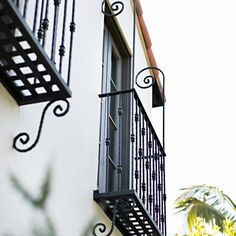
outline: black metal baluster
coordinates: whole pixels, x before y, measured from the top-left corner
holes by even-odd
[[[160,143],[158,147],[159,159],[159,199],[160,215],[160,228],[162,233],[163,231],[163,226],[162,222],[163,216],[163,200],[162,202],[163,197],[162,188],[163,190],[162,175],[162,156],[160,148]]]
[[[154,148],[155,150],[154,141],[154,132],[153,130],[151,139],[152,145],[152,154],[151,152],[152,160],[152,187],[153,203],[153,211],[152,213],[154,221],[156,220],[155,209],[155,199],[156,201],[155,188],[156,175],[155,164],[155,152]]]
[[[26,18],[27,9],[28,5],[28,0],[25,0],[24,4],[23,13],[23,17]]]
[[[149,210],[149,203],[148,205],[149,199],[149,166],[148,151],[148,122],[145,118],[146,122],[146,146],[145,144],[146,148],[146,185],[147,189],[146,196],[146,200],[147,210]]]
[[[49,0],[47,0],[46,5],[45,14],[44,18],[42,22],[42,26],[44,34],[43,35],[43,41],[42,46],[45,47],[46,41],[46,34],[49,27],[48,11],[49,9]]]
[[[35,3],[35,10],[34,15],[33,30],[34,35],[36,31],[36,27],[38,15],[38,8],[39,0],[36,0]]]
[[[157,142],[157,165],[158,181],[158,189],[157,187],[158,193],[158,225],[161,230],[161,182],[160,167],[160,146],[158,142],[159,141],[155,141]]]
[[[117,95],[119,99],[119,106],[118,110],[119,122],[118,133],[119,131],[119,141],[118,150],[119,154],[118,165],[118,190],[121,190],[122,182],[121,184],[122,176],[122,129],[123,131],[122,122],[123,124],[122,120],[123,116],[122,99],[122,95]]]
[[[158,226],[159,218],[159,197],[158,193],[159,195],[158,188],[158,178],[159,180],[158,173],[158,147],[156,137],[154,139],[155,151],[154,149],[155,153],[155,169],[156,173],[155,190],[155,211],[156,219],[155,221]]]
[[[142,128],[141,132],[142,138],[142,173],[143,177],[142,182],[143,180],[142,185],[142,200],[145,205],[145,194],[146,190],[145,175],[145,134],[144,119],[144,114],[142,114]]]
[[[137,100],[135,97],[135,113],[134,117],[135,121],[135,173],[136,189],[137,194],[139,190],[138,189],[139,178],[138,161],[138,113]]]
[[[140,175],[139,182],[139,196],[141,200],[142,196],[142,180],[144,176],[142,174],[142,149],[141,144],[142,146],[141,133],[141,109],[139,105],[138,108],[138,114],[139,124],[138,122],[139,126],[138,130],[139,138],[139,149],[138,153],[139,159],[139,171]]]
[[[44,8],[44,4],[45,0],[42,0],[41,5],[41,10],[40,17],[39,26],[37,34],[37,37],[39,41],[40,43],[43,38],[43,34],[44,34],[42,26],[43,16]]]
[[[162,202],[162,224],[163,234],[165,234],[165,198],[166,200],[165,192],[165,188],[164,183],[165,185],[164,180],[165,182],[164,177],[164,154],[161,150],[161,171],[162,187],[162,200],[161,198]]]
[[[107,97],[106,109],[107,115],[106,113],[107,119],[107,130],[105,143],[106,145],[106,189],[107,187],[106,191],[110,190],[108,189],[109,183],[109,175],[110,171],[109,167],[110,165],[109,158],[110,146],[111,142],[110,131],[110,123],[109,119],[110,111],[110,96]]]
[[[149,125],[149,135],[148,142],[149,158],[149,178],[150,190],[149,197],[150,211],[151,216],[152,214],[152,205],[153,201],[152,188],[152,157],[151,148],[152,150],[151,136],[152,130],[150,124]]]
[[[73,44],[73,40],[75,29],[75,19],[74,21],[75,15],[75,0],[73,0],[72,9],[72,17],[70,25],[70,39],[69,56],[68,70],[67,83],[68,87],[70,84],[70,78],[71,70],[72,54]]]
[[[43,37],[44,32],[43,31],[42,26],[42,22],[44,7],[44,0],[42,0],[41,3],[41,10],[39,24],[39,28],[37,33],[37,37],[39,42],[40,44],[40,42]],[[36,84],[37,80],[36,76],[34,79],[34,84]],[[36,23],[37,19],[35,22],[35,26],[36,28]],[[38,2],[39,2],[39,0],[35,0]],[[38,6],[37,7],[38,9]]]
[[[134,94],[132,91],[131,100],[131,133],[130,137],[131,141],[131,181],[132,179],[131,186],[133,190],[134,188],[134,181],[135,177],[134,172],[134,138],[135,140],[134,135]]]
[[[52,38],[51,55],[51,59],[55,64],[55,53],[57,37],[58,20],[59,16],[59,8],[61,1],[62,0],[54,0],[54,12],[53,29]]]
[[[63,24],[62,33],[61,44],[59,50],[60,61],[59,64],[59,72],[62,73],[62,64],[63,58],[65,54],[65,47],[64,43],[65,37],[66,21],[67,11],[67,0],[65,0],[64,5],[64,11]]]
[[[156,217],[156,221],[155,221],[159,227],[159,194],[158,187],[159,187],[158,183],[159,179],[158,170],[158,146],[156,138],[155,138],[154,142],[155,148],[155,162],[156,178],[156,187],[155,185],[156,189],[155,193],[156,195],[156,202],[155,209]]]
[[[164,198],[164,188],[163,173],[163,166],[164,168],[163,163],[163,154],[161,150],[161,184],[162,190],[161,188],[161,193],[162,197],[161,195],[162,210],[161,217],[162,231],[164,234],[164,225],[165,227],[164,222],[164,216],[165,218],[164,213],[165,209],[164,208],[164,200],[163,202]]]

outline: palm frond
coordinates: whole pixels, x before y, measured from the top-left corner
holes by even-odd
[[[188,224],[191,230],[194,224],[194,219],[195,221],[196,217],[200,217],[204,219],[206,223],[208,223],[212,225],[212,226],[217,225],[220,227],[221,232],[223,232],[224,224],[224,220],[226,220],[226,217],[223,215],[213,207],[209,205],[204,202],[194,199],[194,203],[190,210],[189,210],[187,218]]]
[[[236,210],[235,203],[225,194],[216,187],[209,186],[205,185],[199,185],[188,188],[184,188],[180,190],[184,191],[176,200],[175,204],[177,209],[181,207],[181,203],[182,205],[181,211],[187,210],[193,204],[189,202],[189,199],[197,199],[200,201],[204,202],[213,207],[217,210],[220,211],[221,214],[227,216],[225,217],[235,222],[236,222]],[[186,204],[182,204],[186,201],[187,200]]]
[[[221,227],[221,231],[223,228],[223,222],[225,219],[229,219],[233,222],[236,222],[236,206],[234,202],[225,194],[216,187],[209,186],[205,185],[198,185],[188,188],[180,189],[184,192],[175,200],[175,208],[180,212],[186,212],[187,216],[190,227],[192,226],[194,217],[198,216],[203,218],[209,223],[213,223],[213,222]]]

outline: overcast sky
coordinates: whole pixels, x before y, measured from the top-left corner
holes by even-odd
[[[236,166],[235,158],[236,154],[236,114],[235,110],[236,94],[236,1],[232,0],[141,0],[145,19],[151,36],[158,65],[166,74],[166,95],[167,99],[166,108],[166,145],[167,161],[166,165],[168,206],[168,235],[172,236],[177,232],[182,232],[183,227],[179,221],[172,217],[172,208],[174,199],[178,196],[178,188],[199,184],[204,184],[218,186],[236,202],[235,178]]]

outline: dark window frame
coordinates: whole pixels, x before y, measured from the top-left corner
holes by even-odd
[[[122,160],[122,173],[121,186],[118,187],[116,182],[117,178],[116,177],[111,181],[112,176],[111,175],[108,167],[108,161],[107,159],[105,142],[106,136],[106,130],[108,122],[104,120],[107,118],[106,110],[107,102],[104,100],[102,100],[101,107],[101,117],[99,145],[99,159],[98,188],[99,192],[106,192],[115,191],[119,188],[124,189],[129,189],[129,169],[130,171],[129,164],[130,146],[129,142],[130,124],[130,98],[128,97],[122,100],[122,106],[125,109],[126,119],[123,119],[122,123],[122,127],[124,127],[122,134],[121,150]],[[112,63],[112,58],[110,62],[107,61],[107,53],[111,53],[112,57],[120,61],[120,65],[117,64],[117,68],[115,69],[121,70],[115,74],[119,74],[116,83],[118,82],[116,91],[119,91],[131,88],[131,56],[123,38],[116,23],[113,18],[105,17],[104,35],[103,52],[103,76],[102,80],[101,93],[106,93],[111,91],[109,86],[107,86],[107,81],[103,81],[108,79],[109,75],[107,75],[107,64]],[[112,47],[112,51],[109,51],[109,47]],[[113,147],[113,149],[117,149],[119,147]],[[116,161],[114,157],[113,160],[109,162]],[[117,153],[119,150],[116,150]]]

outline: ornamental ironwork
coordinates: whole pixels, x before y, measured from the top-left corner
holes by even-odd
[[[99,236],[97,233],[98,230],[100,233],[104,233],[104,236],[110,236],[114,230],[115,222],[116,222],[117,214],[122,214],[130,212],[136,205],[135,201],[132,197],[130,198],[122,197],[120,198],[115,200],[112,217],[112,223],[111,228],[108,233],[106,233],[107,229],[106,225],[103,223],[97,223],[93,228],[93,235],[95,236]]]
[[[105,131],[104,140],[101,138],[101,147],[104,156],[100,156],[99,163],[103,160],[106,160],[106,165],[113,167],[106,170],[106,176],[109,176],[106,181],[106,186],[101,185],[102,191],[95,194],[95,199],[112,221],[113,215],[113,210],[115,207],[115,200],[119,199],[127,195],[135,199],[135,203],[139,206],[133,210],[126,206],[122,209],[128,209],[126,214],[117,207],[117,210],[116,225],[123,235],[161,235],[166,236],[166,221],[163,220],[166,215],[166,200],[165,177],[165,155],[164,148],[158,137],[146,111],[135,89],[129,89],[127,90],[112,92],[99,95],[103,104],[107,104],[111,101],[119,105],[113,110],[113,120],[116,120],[116,134],[109,128],[109,122],[103,127]],[[97,224],[96,233],[105,233],[108,231],[102,224]],[[105,106],[104,119],[105,120],[109,119],[109,106]],[[130,125],[125,132],[123,125],[128,123]],[[138,229],[132,224],[134,217],[138,227]],[[142,220],[144,216],[147,223],[142,225]],[[103,166],[100,166],[99,173],[103,171]],[[114,155],[112,161],[110,157],[110,153]],[[129,144],[127,145],[120,145],[121,142]],[[115,154],[110,151],[116,149]],[[123,168],[120,172],[118,167]]]
[[[124,3],[121,1],[117,1],[113,2],[110,6],[110,12],[107,8],[107,4],[105,0],[102,3],[102,13],[106,16],[110,17],[114,17],[118,15],[123,12],[124,8]]]
[[[37,144],[40,138],[41,133],[43,126],[44,121],[46,113],[49,107],[53,104],[60,101],[56,100],[56,101],[52,101],[47,104],[43,110],[40,122],[37,134],[35,141],[29,147],[25,148],[19,147],[19,143],[24,146],[25,145],[27,145],[30,141],[30,136],[28,133],[24,132],[20,133],[14,138],[13,143],[13,148],[17,150],[19,152],[27,152],[33,149]],[[54,107],[53,112],[54,115],[58,117],[61,117],[67,114],[69,110],[70,106],[69,102],[67,100],[63,99],[64,100],[59,100],[66,104],[66,106],[64,108],[62,105],[58,104]]]
[[[158,69],[160,68],[149,66],[151,67],[147,67],[138,72],[138,73],[135,78],[135,82],[138,87],[144,89],[146,89],[154,85],[156,81],[156,77],[153,75],[148,73],[148,75],[145,75],[145,72],[150,70],[154,70],[160,72],[162,74],[163,80],[165,80],[165,76],[162,70]]]

